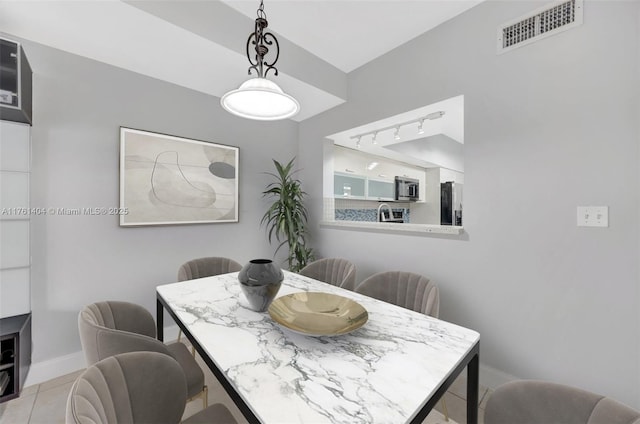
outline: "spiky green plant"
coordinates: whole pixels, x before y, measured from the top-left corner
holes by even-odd
[[[304,205],[304,198],[307,194],[302,190],[300,181],[293,176],[294,172],[293,167],[295,157],[289,163],[283,166],[279,161],[273,160],[277,173],[266,173],[274,177],[276,181],[269,184],[263,193],[263,197],[271,198],[273,202],[262,218],[261,223],[266,225],[268,232],[268,239],[271,244],[273,237],[279,242],[276,253],[284,246],[288,246],[288,270],[297,272],[313,259],[313,250],[306,245],[307,227],[307,211]]]

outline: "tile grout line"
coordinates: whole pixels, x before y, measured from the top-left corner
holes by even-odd
[[[31,419],[32,417],[33,411],[35,408],[36,402],[37,402],[40,391],[40,384],[38,384],[34,395],[34,400],[30,409],[28,418],[27,423],[31,423]]]

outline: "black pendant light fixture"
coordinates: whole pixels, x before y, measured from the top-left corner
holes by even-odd
[[[265,31],[268,26],[263,1],[261,0],[257,13],[254,32],[249,36],[246,46],[246,54],[251,65],[248,69],[248,74],[252,75],[253,70],[257,73],[257,77],[252,78],[243,83],[238,89],[227,92],[221,99],[221,104],[224,109],[231,113],[241,117],[257,120],[277,120],[289,118],[298,113],[300,106],[296,99],[286,93],[275,83],[266,78],[269,71],[273,71],[274,76],[278,76],[278,71],[275,65],[279,57],[279,44],[277,38],[270,32]],[[270,62],[265,61],[265,57],[269,52],[269,48],[274,48],[275,58]]]

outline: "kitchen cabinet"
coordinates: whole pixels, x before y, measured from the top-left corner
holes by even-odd
[[[371,178],[361,175],[335,172],[334,175],[334,198],[361,200],[388,201],[394,201],[395,197],[395,186],[393,181]]]
[[[22,315],[0,319],[0,402],[2,402],[18,397],[23,386],[31,361],[31,313]]]
[[[426,169],[395,161],[390,159],[334,145],[332,170],[334,174],[334,197],[378,201],[395,201],[395,191],[394,176],[416,178],[420,183],[419,202],[425,202],[425,177]],[[341,185],[336,186],[335,175],[349,176],[355,178],[359,178],[358,185],[358,194],[354,195],[354,187],[351,187],[351,196],[347,188],[346,195]],[[361,185],[364,178],[364,187]],[[375,167],[370,165],[377,163]]]
[[[32,124],[32,71],[28,61],[20,44],[10,40],[0,39],[0,119],[5,120]]]
[[[366,195],[366,177],[362,176],[336,172],[334,175],[334,197],[337,198],[359,199],[364,200]]]
[[[395,187],[393,181],[388,181],[368,178],[367,183],[367,199],[372,200],[376,200],[393,201],[395,198]]]
[[[30,216],[32,212],[30,205],[31,131],[32,111],[32,71],[19,43],[0,38],[0,244],[0,403],[18,397],[22,388],[31,363],[30,262]]]
[[[30,197],[31,129],[29,125],[10,121],[0,120],[0,318],[25,314],[31,312],[30,297],[30,266],[31,262],[30,239]]]

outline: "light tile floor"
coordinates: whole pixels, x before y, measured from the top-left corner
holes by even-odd
[[[67,396],[73,383],[81,371],[80,371],[24,388],[19,398],[0,404],[0,424],[49,424],[64,423]],[[450,418],[449,423],[447,423],[441,413],[442,403],[438,402],[436,409],[424,420],[423,424],[447,424],[465,423],[466,419],[466,371],[457,379],[445,395],[445,399]],[[198,358],[199,362],[205,373],[205,378],[209,391],[209,405],[218,402],[226,404],[240,424],[247,423],[220,384],[202,361]],[[479,420],[480,424],[484,422],[484,407],[491,391],[481,386],[479,396],[480,401]],[[198,398],[187,404],[184,417],[188,417],[202,408],[202,399]]]

